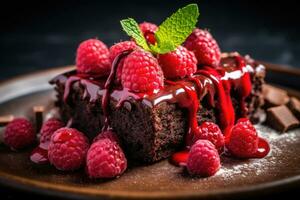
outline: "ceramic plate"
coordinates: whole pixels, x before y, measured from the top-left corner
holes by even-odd
[[[82,197],[91,198],[107,197],[133,199],[147,198],[160,199],[164,198],[173,199],[192,197],[205,199],[209,198],[228,197],[243,195],[258,195],[264,193],[281,190],[291,186],[300,185],[300,129],[295,129],[284,134],[280,134],[269,128],[263,125],[256,125],[261,135],[269,139],[272,150],[268,156],[262,159],[238,160],[227,158],[222,158],[222,168],[215,176],[207,178],[194,178],[186,177],[180,168],[170,165],[167,160],[148,166],[142,166],[129,169],[124,175],[117,179],[102,181],[91,181],[84,174],[84,170],[68,173],[59,171],[50,166],[35,165],[28,159],[32,148],[29,148],[21,152],[13,152],[3,145],[0,145],[0,183],[9,186],[29,191],[33,191],[42,194],[74,198],[78,198]],[[70,67],[64,67],[40,72],[23,76],[0,83],[0,115],[13,114],[17,116],[24,116],[33,117],[32,106],[37,105],[44,105],[48,109],[53,108],[54,94],[48,82],[51,78],[58,74],[70,69]],[[294,95],[300,97],[300,92],[296,91],[289,91]],[[270,64],[270,70],[274,70]]]

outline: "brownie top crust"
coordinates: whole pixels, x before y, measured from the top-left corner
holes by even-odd
[[[146,106],[152,108],[162,102],[177,103],[177,100],[186,93],[183,86],[187,86],[197,92],[200,102],[208,93],[213,99],[216,92],[216,84],[214,84],[211,77],[207,76],[207,74],[201,74],[201,70],[193,76],[193,79],[187,78],[172,82],[166,81],[164,88],[155,93],[139,93],[131,92],[127,89],[115,85],[110,94],[111,99],[118,102],[118,106],[122,106],[125,101],[139,100]],[[84,99],[88,98],[92,102],[96,102],[103,94],[105,90],[104,88],[105,82],[107,77],[99,78],[86,77],[73,70],[57,76],[50,81],[51,84],[55,84],[58,82],[65,85],[64,97],[64,101],[67,101],[68,96],[74,82],[80,82],[80,84],[85,90],[83,97]],[[249,73],[252,76],[265,77],[265,67],[262,65],[256,62],[248,56],[243,57],[247,64],[242,68],[236,63],[236,54],[232,53],[230,54],[224,54],[221,60],[220,68],[223,67],[220,71],[222,74],[221,80],[231,80],[235,89],[237,89],[243,83],[240,83],[240,79],[245,73]],[[213,104],[212,99],[211,102]]]
[[[236,120],[242,117],[247,117],[255,123],[258,111],[262,104],[262,86],[264,82],[265,70],[264,66],[257,63],[248,56],[242,57],[235,53],[223,54],[220,66],[215,68],[200,66],[198,71],[191,77],[179,80],[165,80],[164,87],[155,93],[134,93],[113,83],[112,88],[108,91],[105,87],[107,77],[95,78],[81,74],[74,70],[57,76],[50,82],[56,86],[57,96],[57,105],[60,109],[63,120],[67,122],[71,119],[73,126],[84,132],[92,140],[105,127],[107,118],[109,122],[108,126],[114,130],[118,136],[127,155],[133,160],[145,162],[154,162],[170,156],[184,145],[190,145],[191,137],[196,134],[198,125],[206,121],[217,123],[226,137]],[[103,99],[107,99],[109,97],[107,107],[103,103]],[[108,115],[104,116],[106,111]]]

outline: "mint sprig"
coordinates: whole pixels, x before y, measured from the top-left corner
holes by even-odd
[[[191,34],[195,27],[199,14],[198,8],[197,4],[190,4],[185,7],[179,10],[173,14],[163,22],[155,33],[155,36],[158,43],[154,46],[149,47],[156,52],[161,54],[169,52],[174,50],[185,41],[186,38]]]
[[[148,51],[150,51],[150,49],[145,38],[144,38],[143,34],[140,29],[138,24],[134,19],[130,18],[126,19],[124,19],[120,21],[121,25],[123,29],[128,35],[129,36],[134,38],[137,44],[143,48]]]
[[[199,16],[199,12],[197,4],[190,4],[180,9],[169,17],[159,26],[157,31],[155,32],[156,44],[152,46],[152,44],[148,45],[137,23],[134,19],[130,18],[123,20],[121,20],[121,24],[125,32],[130,36],[134,38],[138,45],[148,51],[159,54],[164,54],[174,50],[185,41],[186,38],[191,34],[194,29],[197,22]]]

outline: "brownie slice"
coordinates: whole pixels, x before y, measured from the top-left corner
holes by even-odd
[[[128,158],[140,162],[151,163],[169,157],[172,153],[184,146],[184,140],[188,127],[188,113],[186,109],[182,108],[175,102],[164,100],[172,93],[177,92],[181,89],[180,86],[166,86],[163,91],[155,95],[144,97],[140,99],[130,98],[136,94],[129,94],[122,106],[117,105],[120,101],[122,90],[116,90],[112,92],[109,105],[110,115],[109,117],[112,127],[119,137],[122,146]],[[66,122],[72,118],[73,126],[85,133],[91,139],[101,132],[102,127],[104,123],[103,111],[101,107],[101,102],[103,91],[103,83],[91,81],[88,86],[80,81],[74,82],[70,88],[70,92],[67,99],[64,99],[65,87],[67,81],[74,71],[60,75],[51,81],[55,86],[57,93],[57,106],[59,106],[62,119]],[[257,112],[264,102],[261,94],[264,81],[265,71],[264,67],[254,62],[253,60],[246,58],[251,76],[252,88],[251,94],[246,98],[245,103],[248,109],[246,114],[252,121],[256,122],[258,117]],[[211,106],[208,102],[208,91],[202,91],[197,118],[199,124],[204,121],[210,121],[218,123],[218,109]],[[239,96],[232,90],[232,101],[237,118],[241,116],[240,101]],[[235,68],[234,64],[230,64],[231,68]]]

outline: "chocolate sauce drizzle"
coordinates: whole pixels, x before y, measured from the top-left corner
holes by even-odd
[[[104,126],[103,127],[102,131],[104,131],[108,130],[110,125],[109,118],[109,112],[108,110],[109,108],[110,94],[114,84],[116,72],[117,72],[117,68],[122,58],[123,58],[132,52],[132,50],[128,50],[130,51],[125,51],[116,56],[112,64],[112,68],[104,86],[104,92],[102,98],[102,104],[103,114],[105,118]]]
[[[73,84],[78,81],[84,88],[84,98],[89,97],[91,102],[94,102],[99,99],[99,96],[103,96],[102,101],[102,106],[105,117],[108,118],[108,103],[111,97],[118,102],[118,107],[121,107],[125,101],[132,97],[135,100],[141,100],[147,105],[152,107],[164,101],[171,103],[177,103],[183,107],[190,107],[186,105],[193,105],[194,109],[189,109],[198,111],[199,103],[203,97],[207,95],[210,106],[215,107],[220,111],[219,121],[222,129],[225,133],[229,132],[235,121],[235,116],[230,95],[231,89],[235,89],[240,97],[240,104],[243,111],[243,115],[246,115],[247,109],[245,102],[246,97],[250,94],[252,87],[250,77],[250,73],[253,68],[245,63],[244,57],[236,56],[233,57],[237,66],[231,68],[223,67],[216,68],[208,67],[202,67],[202,69],[197,71],[195,75],[186,79],[174,82],[174,81],[165,80],[165,88],[157,93],[152,94],[142,93],[134,93],[125,88],[123,89],[113,89],[114,84],[114,79],[119,61],[131,52],[125,52],[116,57],[113,63],[111,72],[105,84],[103,84],[103,79],[99,80],[91,80],[78,74],[70,75],[65,84],[64,100],[66,103]],[[196,124],[194,117],[189,117],[190,125],[191,123],[190,130],[195,130]],[[214,101],[217,95],[218,101]]]
[[[102,100],[101,104],[105,118],[103,130],[109,129],[109,103],[112,98],[118,102],[116,107],[122,107],[125,101],[127,101],[131,98],[136,101],[141,101],[146,105],[152,107],[164,101],[171,103],[177,103],[180,107],[187,108],[189,112],[188,120],[189,128],[186,137],[187,150],[192,143],[192,138],[199,134],[198,128],[197,115],[201,100],[207,95],[209,105],[218,109],[219,112],[218,121],[227,141],[230,136],[231,130],[236,120],[235,113],[231,99],[231,92],[233,91],[238,95],[240,102],[241,112],[243,116],[247,117],[247,108],[245,100],[250,94],[252,89],[251,78],[251,74],[255,70],[252,66],[246,63],[245,59],[237,54],[228,56],[222,60],[221,66],[214,68],[206,66],[202,67],[194,75],[183,80],[175,81],[166,80],[164,88],[156,93],[136,93],[132,92],[126,88],[119,89],[114,87],[114,81],[117,68],[121,59],[128,55],[132,51],[126,51],[117,56],[112,65],[112,69],[107,80],[102,79],[92,80],[77,74],[69,76],[65,84],[64,100],[66,103],[72,86],[75,82],[79,82],[84,88],[84,98],[89,97],[91,102],[96,102],[102,95]],[[260,140],[261,147],[260,152],[257,157],[265,156],[268,152],[268,147],[264,141]],[[186,155],[180,154],[178,157],[186,158]]]
[[[182,96],[179,97],[181,98],[177,98],[178,105],[183,108],[187,108],[188,110],[188,131],[186,137],[186,145],[189,147],[193,138],[194,137],[199,134],[199,131],[197,119],[197,113],[199,106],[198,96],[196,90],[182,83],[178,83],[171,81],[167,80],[166,83],[174,85],[179,84],[184,90],[186,95]],[[202,91],[202,86],[197,80],[197,85],[198,90]]]

